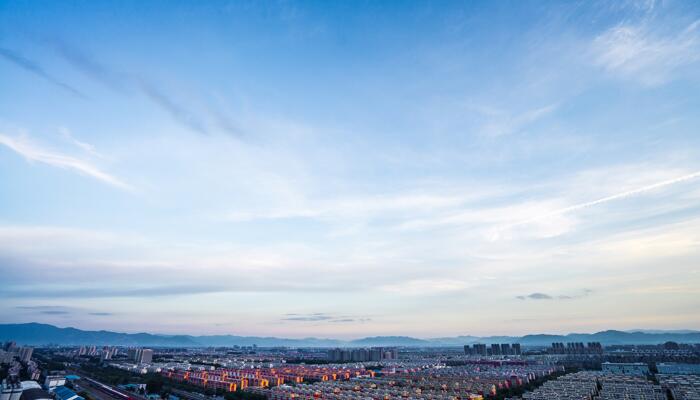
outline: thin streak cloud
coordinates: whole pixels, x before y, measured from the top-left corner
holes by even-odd
[[[0,56],[18,67],[36,75],[57,86],[81,98],[87,98],[83,93],[69,85],[53,77],[40,65],[36,62],[25,57],[19,53],[9,49],[4,48],[0,48]]]
[[[52,39],[49,44],[56,49],[58,55],[75,68],[87,76],[117,92],[137,92],[144,96],[154,104],[169,115],[172,119],[188,129],[201,134],[209,134],[211,124],[202,115],[171,95],[153,82],[140,76],[124,72],[101,63],[98,59],[64,42]],[[216,124],[220,129],[233,136],[242,136],[243,132],[236,125],[229,116],[216,111]]]
[[[5,146],[19,154],[29,161],[35,161],[56,167],[71,170],[98,180],[102,182],[126,191],[133,191],[133,187],[113,176],[102,171],[96,167],[85,161],[69,156],[47,150],[41,148],[23,138],[14,138],[6,135],[0,134],[0,144]]]
[[[698,171],[693,173],[653,184],[632,190],[605,197],[592,201],[578,204],[560,209],[547,213],[535,216],[505,227],[504,229],[511,228],[545,219],[550,217],[564,214],[616,200],[633,196],[658,189],[680,183],[695,179],[700,177],[700,171]]]
[[[138,85],[143,94],[165,111],[175,120],[182,124],[184,126],[198,133],[207,134],[207,130],[202,122],[192,113],[172,100],[172,99],[159,89],[153,85],[144,81],[140,81]]]
[[[66,140],[90,155],[101,158],[105,158],[103,155],[96,151],[95,147],[91,144],[77,139],[73,135],[69,129],[63,127],[58,130]]]

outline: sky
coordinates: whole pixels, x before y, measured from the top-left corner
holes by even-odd
[[[696,1],[345,1],[0,1],[0,323],[42,322],[79,328],[137,332],[351,338],[380,335],[442,336],[588,332],[610,329],[700,329],[700,4]]]

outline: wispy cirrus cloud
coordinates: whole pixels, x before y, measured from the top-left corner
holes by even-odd
[[[595,63],[609,72],[625,78],[634,79],[648,86],[656,86],[664,83],[674,78],[673,72],[679,68],[693,64],[700,60],[700,20],[696,20],[679,30],[663,31],[654,30],[652,25],[644,22],[636,25],[626,23],[615,26],[596,37],[592,44],[592,51]]]
[[[281,320],[288,321],[301,321],[305,322],[326,321],[334,318],[333,317],[324,313],[299,314],[294,313],[290,313],[285,315],[285,317]]]
[[[363,323],[373,320],[368,317],[358,317],[346,315],[335,315],[324,313],[314,313],[306,314],[288,313],[280,320],[284,321],[307,322],[317,322],[340,323]]]
[[[527,127],[552,114],[557,110],[559,104],[549,104],[544,106],[528,110],[515,114],[510,114],[506,111],[480,107],[476,109],[487,118],[487,122],[480,128],[480,132],[487,137],[497,137],[504,136],[520,132]]]
[[[14,308],[23,312],[35,313],[43,315],[56,316],[83,315],[83,314],[95,316],[110,316],[114,313],[101,311],[92,311],[81,308],[56,305],[35,305],[31,306],[17,306]]]
[[[22,310],[26,312],[31,312],[40,314],[45,315],[69,315],[72,313],[67,307],[59,306],[50,306],[17,306],[16,309]]]
[[[124,72],[105,64],[92,55],[62,41],[55,40],[47,41],[65,61],[90,78],[106,86],[110,89],[122,93],[135,92],[141,94],[159,108],[165,112],[175,121],[187,129],[200,134],[209,134],[212,123],[231,136],[241,137],[243,133],[230,117],[219,111],[209,113],[215,114],[215,121],[211,123],[199,112],[171,94],[152,81],[138,75]]]
[[[90,155],[95,157],[104,158],[104,156],[97,151],[95,147],[91,144],[78,139],[77,139],[69,129],[64,127],[60,127],[59,131],[66,140]]]
[[[133,187],[118,178],[103,171],[89,162],[51,150],[46,149],[31,141],[25,136],[14,137],[2,134],[0,134],[0,144],[7,147],[31,162],[39,162],[48,165],[72,171],[87,176],[117,188],[128,191],[133,191]]]
[[[609,202],[634,196],[660,189],[673,185],[700,178],[700,170],[692,173],[637,188],[608,196],[591,201],[577,204],[559,209],[543,214],[537,215],[510,225],[502,229],[507,229],[522,225],[573,212]]]
[[[56,78],[47,72],[45,68],[35,61],[27,58],[18,52],[4,48],[0,48],[0,56],[20,68],[42,78],[56,86],[61,88],[81,98],[86,98],[86,96],[80,91]]]
[[[154,85],[144,80],[139,80],[138,85],[142,93],[154,103],[169,114],[174,120],[191,130],[198,133],[205,134],[209,132],[204,124],[196,114],[184,106],[178,103],[170,96]]]
[[[468,226],[472,229],[477,228],[490,241],[496,241],[512,237],[514,232],[520,228],[527,227],[526,237],[548,238],[558,236],[571,231],[576,224],[575,216],[576,212],[608,203],[663,190],[675,185],[680,185],[700,178],[700,171],[677,175],[679,170],[674,169],[665,171],[658,177],[677,176],[592,200],[573,204],[566,200],[568,192],[578,192],[580,187],[585,187],[591,183],[583,176],[566,179],[552,183],[562,192],[561,197],[556,197],[490,206],[473,207],[465,202],[466,207],[445,207],[441,213],[439,208],[434,208],[436,212],[426,217],[407,218],[395,226],[400,231],[417,231],[455,226]],[[652,171],[646,167],[642,169],[635,169],[634,175],[624,171],[610,170],[614,173],[619,173],[620,177],[615,180],[617,186],[612,186],[606,189],[611,191],[621,185],[628,187],[636,182],[649,182],[649,178],[655,176],[659,169]],[[640,180],[640,175],[646,179]],[[581,193],[589,195],[586,191]]]
[[[18,287],[7,289],[0,289],[0,292],[9,297],[22,298],[37,298],[54,299],[61,298],[65,299],[96,298],[136,298],[173,297],[187,295],[217,293],[225,292],[229,289],[212,285],[171,285],[128,287],[104,287],[89,289],[80,288],[79,286],[50,286],[36,287]],[[40,293],[35,292],[40,289]]]

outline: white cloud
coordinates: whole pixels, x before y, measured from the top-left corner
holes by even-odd
[[[595,38],[592,45],[592,51],[595,64],[604,68],[611,73],[627,78],[637,80],[648,86],[654,86],[664,83],[673,78],[673,73],[677,68],[695,63],[700,59],[700,20],[697,20],[678,32],[660,33],[645,24],[639,25],[622,24],[612,28]]]
[[[459,205],[474,197],[463,194],[400,193],[391,195],[362,196],[332,199],[314,202],[305,207],[291,207],[256,211],[234,212],[227,215],[226,219],[233,221],[246,221],[262,219],[313,218],[317,219],[338,220],[352,218],[363,218],[405,212],[422,212]]]
[[[402,295],[433,295],[464,290],[469,288],[475,286],[475,282],[471,282],[449,279],[417,279],[397,284],[383,285],[380,289],[387,292],[399,293]]]
[[[537,215],[508,226],[506,229],[512,228],[517,226],[541,221],[565,214],[570,213],[612,201],[634,196],[659,189],[676,184],[681,183],[695,179],[700,178],[700,170],[692,173],[652,184],[601,198],[591,201],[577,204],[555,210],[550,212]]]
[[[687,170],[646,165],[629,165],[621,167],[587,170],[574,175],[570,178],[560,178],[527,188],[511,188],[511,196],[517,194],[519,198],[526,197],[532,199],[515,203],[496,198],[492,201],[482,197],[480,202],[466,203],[457,206],[433,209],[431,213],[409,215],[392,225],[397,231],[409,233],[454,228],[469,234],[464,240],[484,239],[488,241],[523,239],[536,239],[551,238],[573,232],[583,222],[577,212],[615,201],[655,192],[663,193],[664,189],[700,178],[700,171],[688,173]],[[657,202],[647,208],[635,210],[626,214],[625,218],[629,220],[648,212],[666,212],[689,206],[693,200],[692,195],[690,199],[679,198],[673,203]],[[600,197],[590,201],[580,201],[595,195],[590,188],[594,188]]]
[[[85,152],[89,154],[100,158],[104,158],[104,156],[97,152],[95,148],[92,144],[76,139],[69,129],[64,127],[60,127],[59,131],[65,139]]]
[[[0,134],[0,144],[4,145],[22,156],[29,161],[34,161],[39,162],[56,167],[70,170],[93,178],[118,188],[129,191],[134,190],[131,186],[117,178],[100,170],[100,169],[86,161],[82,160],[53,151],[44,149],[28,140],[25,136],[15,137]]]
[[[488,122],[482,126],[480,130],[483,135],[490,137],[496,137],[516,133],[530,125],[550,115],[555,112],[558,106],[557,104],[550,104],[545,106],[533,109],[527,110],[519,114],[511,115],[506,112],[490,108],[479,107],[477,110],[487,117]]]

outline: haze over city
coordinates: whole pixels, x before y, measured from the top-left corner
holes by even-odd
[[[353,339],[369,336],[400,335],[420,337],[590,333],[609,329],[700,330],[700,3],[692,1],[482,2],[376,2],[0,1],[0,324],[36,322],[88,330],[204,335],[215,334]]]

